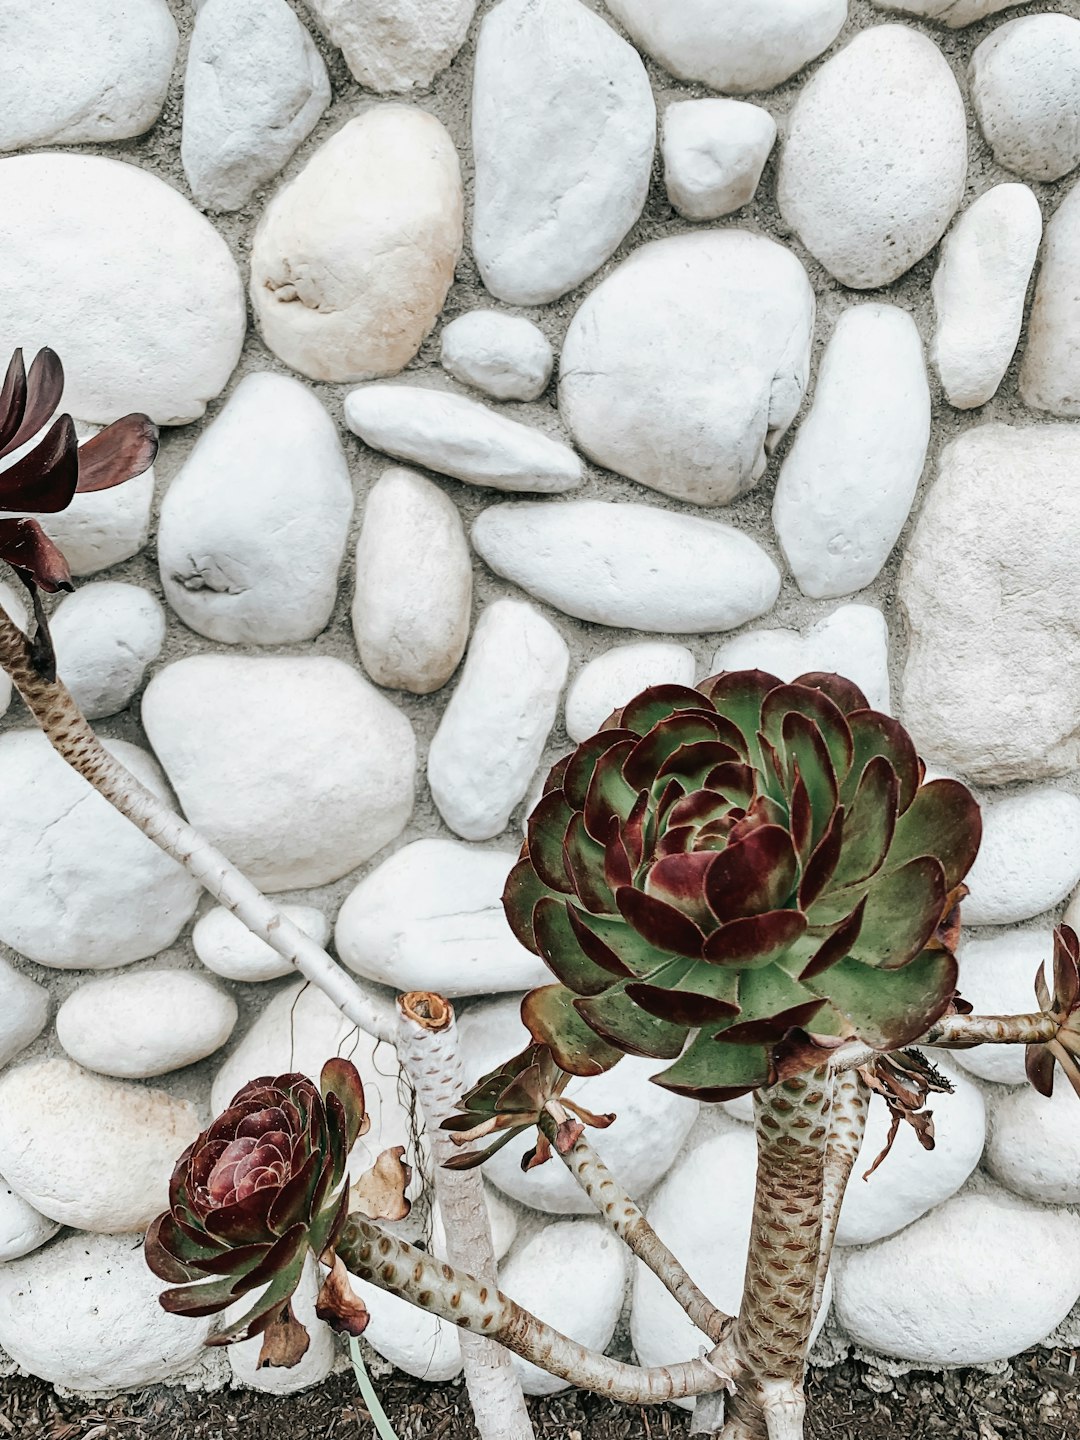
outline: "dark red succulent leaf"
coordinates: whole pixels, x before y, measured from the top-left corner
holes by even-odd
[[[1027,1076],[1036,1090],[1048,1098],[1053,1094],[1056,1069],[1060,1068],[1076,1092],[1080,1097],[1080,938],[1070,925],[1062,924],[1055,929],[1052,969],[1053,991],[1048,986],[1045,966],[1040,966],[1035,982],[1036,995],[1041,1011],[1057,1021],[1058,1029],[1053,1040],[1027,1045],[1025,1059]]]

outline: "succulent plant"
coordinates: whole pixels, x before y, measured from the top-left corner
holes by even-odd
[[[964,786],[948,778],[927,783],[910,737],[895,719],[872,710],[855,684],[834,675],[808,674],[789,684],[759,670],[718,674],[695,689],[669,685],[646,689],[554,768],[529,821],[526,844],[503,893],[506,912],[518,940],[545,959],[559,983],[529,993],[521,1010],[532,1036],[571,1074],[593,1074],[628,1053],[674,1062],[654,1079],[673,1091],[705,1099],[729,1099],[807,1067],[823,1046],[854,1036],[885,1052],[909,1045],[949,1009],[956,986],[955,909],[982,834],[978,806]]]
[[[1040,966],[1036,980],[1036,994],[1043,1012],[1054,1017],[1059,1025],[1058,1034],[1051,1041],[1027,1045],[1026,1068],[1031,1083],[1044,1096],[1051,1097],[1054,1087],[1055,1065],[1060,1065],[1076,1093],[1080,1096],[1080,939],[1070,926],[1062,924],[1054,931],[1053,974],[1053,995],[1048,989],[1044,967]]]

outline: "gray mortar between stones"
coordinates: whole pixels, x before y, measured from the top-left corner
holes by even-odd
[[[167,641],[150,675],[187,654],[331,655],[359,668],[349,615],[354,585],[355,551],[367,490],[393,461],[359,442],[343,422],[344,399],[354,385],[312,382],[292,371],[269,351],[255,328],[249,300],[245,349],[225,392],[210,403],[202,421],[162,431],[150,544],[136,556],[81,583],[107,578],[139,585],[162,600],[168,619]],[[339,427],[357,499],[337,603],[329,624],[315,640],[294,646],[222,645],[188,630],[166,604],[157,569],[156,534],[161,499],[206,426],[217,416],[243,376],[265,370],[299,378],[319,397]],[[861,0],[849,0],[849,18],[831,48],[781,87],[740,97],[761,105],[777,119],[779,135],[752,203],[706,228],[743,228],[779,240],[806,266],[818,302],[811,380],[797,418],[755,488],[726,507],[700,508],[666,497],[586,461],[587,484],[572,497],[632,501],[724,520],[753,536],[778,564],[784,579],[775,608],[742,630],[783,627],[802,631],[843,604],[862,601],[880,607],[889,625],[889,670],[896,702],[906,651],[905,623],[895,596],[898,567],[944,446],[965,430],[994,420],[1017,425],[1048,423],[1018,397],[1017,378],[1027,325],[996,397],[976,411],[951,408],[928,362],[933,416],[929,454],[915,502],[900,539],[874,583],[854,595],[817,602],[802,595],[783,562],[770,517],[776,476],[813,399],[818,361],[840,314],[851,305],[877,301],[898,306],[913,315],[927,351],[935,326],[930,284],[938,259],[938,247],[892,285],[869,291],[846,290],[808,253],[780,216],[775,198],[777,162],[791,108],[809,76],[864,28],[898,22],[926,34],[944,52],[965,98],[970,164],[962,210],[991,186],[1018,178],[995,163],[969,104],[968,63],[977,45],[1002,23],[1027,15],[1058,12],[1080,19],[1080,0],[1020,5],[956,32]],[[548,306],[512,307],[485,291],[470,251],[473,178],[470,114],[473,57],[479,23],[498,0],[481,0],[464,47],[428,89],[396,97],[363,90],[302,0],[287,0],[312,35],[329,68],[333,103],[287,165],[238,212],[204,212],[231,247],[247,285],[251,239],[268,199],[303,168],[316,149],[343,124],[373,104],[412,103],[438,116],[452,136],[461,160],[466,196],[465,251],[438,323],[400,379],[469,394],[438,366],[439,336],[445,323],[474,308],[494,308],[534,320],[559,352],[570,321],[586,295],[630,253],[649,241],[704,228],[680,217],[667,202],[658,145],[650,190],[643,214],[610,260],[578,288]],[[412,723],[418,740],[417,803],[407,828],[389,847],[345,878],[316,889],[281,893],[281,900],[315,904],[333,919],[358,880],[405,843],[434,834],[449,835],[432,802],[425,778],[427,749],[458,676],[427,697],[385,691]],[[180,160],[183,80],[195,11],[185,0],[168,0],[182,39],[159,123],[142,137],[117,143],[37,147],[120,158],[154,174],[193,200]],[[207,1118],[209,1083],[224,1059],[273,995],[293,980],[254,985],[214,979],[237,1000],[241,1016],[229,1046],[196,1065],[145,1082],[194,1103]],[[580,621],[538,601],[531,601],[562,633],[571,651],[571,678],[596,654],[641,635]],[[0,955],[50,990],[55,1009],[87,976],[87,972],[39,967],[0,944]],[[551,383],[537,402],[503,406],[505,413],[565,438],[557,415],[558,366]],[[669,102],[713,94],[704,85],[679,82],[643,53],[661,119]],[[508,497],[429,473],[454,502],[467,526],[486,507]],[[205,971],[190,945],[190,924],[177,942],[149,959],[123,967],[127,972],[168,967]],[[138,719],[141,691],[124,712],[94,724],[102,737],[128,740],[150,749]],[[474,560],[473,622],[496,597],[522,593]],[[705,674],[714,650],[731,633],[647,636],[689,646]],[[1048,221],[1074,182],[1075,174],[1051,185],[1028,180]],[[546,767],[570,748],[560,710],[541,765]],[[830,1319],[814,1355],[818,1361],[838,1359],[840,1333]],[[19,1060],[62,1052],[51,1024]],[[505,834],[490,845],[516,849],[524,807],[518,807]],[[1080,1305],[1055,1335],[1063,1343],[1080,1343]],[[220,1365],[179,1376],[178,1383],[221,1383]],[[0,724],[0,734],[30,722],[16,698]],[[544,1223],[544,1217],[517,1207],[526,1236]],[[1054,785],[1080,795],[1080,771],[1055,780]],[[713,1125],[706,1106],[692,1136],[696,1144]],[[994,799],[1026,788],[1024,783],[976,792]],[[865,1356],[887,1374],[910,1368],[875,1356]],[[583,0],[628,38],[600,0]],[[1046,915],[1012,929],[1045,928]],[[968,1188],[986,1183],[977,1170]],[[206,895],[197,914],[215,903]]]

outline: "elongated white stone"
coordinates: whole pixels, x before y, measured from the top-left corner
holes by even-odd
[[[295,967],[249,930],[232,912],[220,906],[210,910],[199,919],[192,932],[192,944],[197,956],[207,968],[227,979],[250,983],[260,983],[295,973]],[[331,932],[330,922],[322,911],[312,906],[282,905],[282,913],[321,946],[325,947]]]
[[[1080,294],[1073,282],[1080,260],[1080,183],[1074,184],[1047,223],[1041,263],[1029,317],[1027,340],[1021,363],[1019,386],[1022,398],[1029,407],[1070,418],[1080,415]]]

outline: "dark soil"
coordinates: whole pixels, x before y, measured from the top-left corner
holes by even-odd
[[[866,1368],[853,1360],[831,1370],[811,1372],[807,1440],[1080,1440],[1080,1368],[1072,1351],[1033,1351],[1017,1359],[1007,1377],[962,1370],[939,1375],[916,1373],[895,1380],[886,1394],[866,1385]],[[0,1436],[20,1440],[372,1440],[374,1429],[350,1375],[342,1373],[315,1390],[281,1400],[246,1391],[191,1395],[179,1389],[156,1388],[104,1402],[57,1398],[48,1386],[29,1379],[0,1380]],[[538,1440],[666,1440],[687,1435],[687,1414],[676,1408],[625,1409],[574,1390],[544,1401],[530,1402]],[[430,1386],[397,1374],[375,1383],[400,1440],[476,1440],[461,1384]],[[874,1375],[873,1387],[890,1383]]]

